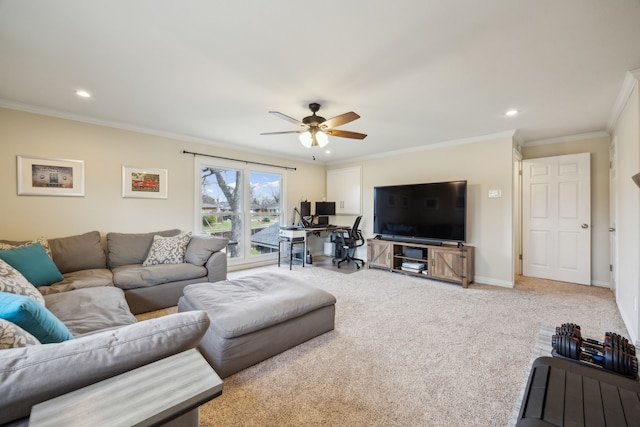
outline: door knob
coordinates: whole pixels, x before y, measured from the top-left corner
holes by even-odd
[[[585,229],[589,228],[589,225],[585,223],[586,224],[582,224],[581,227],[581,228]]]
[[[609,227],[609,232],[615,232],[616,230],[616,228],[614,227]]]

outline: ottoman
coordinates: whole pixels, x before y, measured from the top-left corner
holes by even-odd
[[[178,312],[197,310],[206,311],[210,319],[210,325],[198,348],[220,377],[224,378],[317,336],[334,329],[335,307],[336,299],[332,294],[304,283],[297,279],[278,273],[263,274],[216,282],[192,284],[184,287],[184,296],[179,299]]]

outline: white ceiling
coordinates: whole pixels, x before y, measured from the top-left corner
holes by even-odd
[[[295,0],[244,1],[192,0],[0,0],[0,105],[171,136],[279,156],[328,163],[431,144],[502,133],[516,129],[525,142],[606,131],[627,71],[640,68],[640,0],[379,0],[326,0],[318,3]],[[370,135],[363,141],[331,137],[327,155],[322,148],[304,149],[294,135],[260,136],[261,132],[296,130],[296,126],[267,113],[271,109],[299,119],[309,114],[308,102],[322,103],[321,115],[328,118],[353,110],[362,118],[339,128]],[[73,93],[82,87],[94,94],[91,99],[80,99]],[[522,113],[510,118],[503,114],[513,107]]]

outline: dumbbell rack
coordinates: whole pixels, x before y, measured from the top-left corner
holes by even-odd
[[[607,332],[603,342],[588,338],[582,338],[580,326],[572,323],[566,323],[556,328],[556,334],[552,336],[552,356],[564,359],[603,370],[638,381],[638,361],[636,355],[636,348],[625,338],[615,333]]]

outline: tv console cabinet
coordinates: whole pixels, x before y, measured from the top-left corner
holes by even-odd
[[[435,246],[423,244],[374,239],[368,239],[367,244],[367,259],[369,268],[378,268],[400,273],[461,284],[465,289],[474,279],[474,247],[468,246],[447,245]],[[405,266],[415,264],[424,264],[424,270],[415,272]]]

